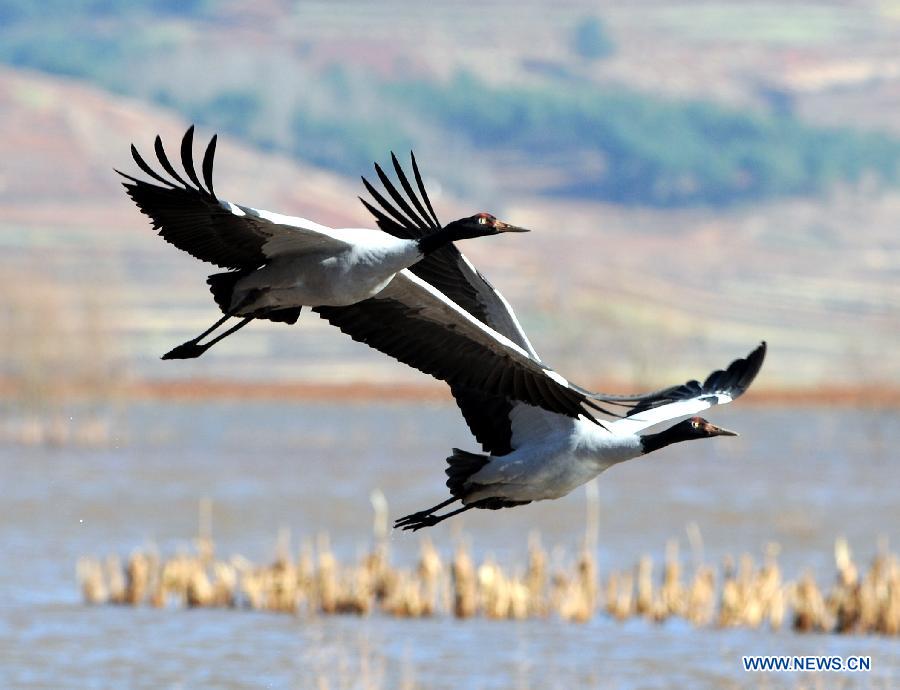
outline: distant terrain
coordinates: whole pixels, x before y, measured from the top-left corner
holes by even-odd
[[[258,324],[194,363],[158,362],[159,355],[216,316],[204,283],[205,267],[159,240],[121,191],[112,167],[133,171],[128,144],[150,151],[157,131],[174,147],[188,124],[198,122],[198,141],[220,131],[216,189],[225,198],[339,225],[372,225],[356,196],[364,192],[357,175],[372,176],[371,162],[414,147],[443,220],[484,209],[536,230],[529,235],[466,242],[464,251],[512,301],[544,358],[581,383],[641,387],[704,374],[766,338],[773,348],[762,381],[771,387],[900,382],[900,357],[895,344],[900,325],[900,125],[900,59],[891,47],[900,19],[886,4],[789,4],[775,24],[763,10],[742,19],[729,3],[645,2],[597,14],[592,4],[571,3],[555,14],[507,2],[425,9],[413,3],[364,4],[256,3],[252,12],[240,3],[197,2],[178,6],[160,1],[130,4],[127,12],[93,11],[104,3],[62,4],[54,20],[30,12],[31,3],[0,2],[0,80],[0,152],[8,164],[0,175],[0,283],[9,297],[3,311],[4,375],[39,383],[63,375],[103,383],[123,377],[197,377],[310,382],[420,381],[422,377],[346,339],[310,313],[295,328]],[[59,41],[35,41],[35,24],[44,20]]]
[[[539,194],[647,206],[721,206],[788,195],[824,193],[833,185],[871,179],[892,185],[900,181],[900,139],[877,127],[859,128],[856,118],[823,122],[805,115],[804,101],[823,92],[875,86],[900,76],[900,59],[884,52],[897,35],[880,27],[890,17],[876,7],[826,8],[798,3],[770,18],[757,8],[742,36],[733,34],[746,21],[739,7],[690,2],[634,3],[599,17],[590,4],[572,3],[566,12],[537,14],[514,3],[418,7],[410,2],[379,3],[377,10],[366,4],[261,3],[249,13],[243,4],[211,0],[180,3],[158,0],[113,4],[91,0],[52,3],[41,11],[29,3],[5,0],[7,23],[0,31],[0,59],[7,64],[85,80],[112,91],[172,108],[196,122],[303,161],[351,176],[390,149],[442,150],[435,170],[459,192],[470,195],[491,179],[500,194]],[[841,52],[847,38],[867,43],[850,61]],[[678,11],[693,18],[689,26],[676,21]],[[508,42],[511,37],[533,36],[533,42]]]

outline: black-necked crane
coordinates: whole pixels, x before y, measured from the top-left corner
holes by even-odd
[[[692,416],[656,433],[638,433],[659,424],[697,413],[710,407],[733,401],[749,387],[763,363],[767,345],[763,342],[745,358],[735,360],[726,369],[712,372],[702,384],[695,380],[657,392],[634,396],[596,396],[608,404],[627,406],[625,417],[600,426],[583,418],[574,418],[540,409],[522,402],[469,390],[454,389],[454,396],[471,430],[487,452],[481,455],[454,448],[447,460],[447,486],[452,497],[429,509],[411,514],[397,520],[394,526],[414,530],[434,525],[452,516],[473,508],[497,509],[527,504],[533,501],[561,498],[612,466],[650,453],[675,443],[718,436],[737,436],[735,432],[714,425],[702,417]],[[438,515],[437,511],[459,501],[463,507]]]
[[[695,415],[657,433],[639,433],[659,424],[672,421],[736,399],[749,387],[762,365],[767,350],[764,341],[745,358],[734,360],[726,369],[712,372],[702,384],[695,380],[646,394],[627,396],[592,393],[565,380],[542,363],[508,303],[455,247],[448,246],[402,273],[407,277],[374,297],[348,307],[320,307],[315,310],[352,337],[447,382],[470,429],[486,453],[479,454],[453,449],[446,471],[451,498],[431,508],[397,519],[395,526],[415,530],[432,525],[471,508],[497,509],[562,497],[611,466],[682,441],[736,434]],[[517,374],[516,363],[540,365],[561,387],[588,407],[620,419],[600,423],[589,414],[544,410],[522,400],[520,384],[498,385]],[[415,237],[427,231],[420,218],[408,218],[366,183],[382,210],[365,202],[383,230],[393,235]],[[487,336],[510,341],[518,347],[499,367],[480,356],[470,339],[481,341]],[[409,206],[379,168],[378,173],[391,197],[408,213]],[[395,158],[394,166],[413,207],[421,207]],[[458,501],[463,506],[440,515],[436,512]],[[437,309],[442,299],[449,299],[455,309]],[[458,372],[467,370],[479,372],[467,380]],[[424,187],[418,186],[427,206],[431,208]],[[430,226],[440,227],[432,210]],[[499,391],[505,387],[520,395],[513,396]],[[474,318],[477,328],[463,328]],[[623,411],[617,414],[608,409],[617,406]]]
[[[528,230],[501,221],[485,212],[451,222],[415,239],[400,238],[379,230],[356,228],[331,228],[303,218],[288,216],[243,206],[218,199],[212,185],[212,171],[217,136],[213,136],[205,152],[202,167],[205,188],[195,171],[192,149],[193,125],[182,138],[181,158],[187,180],[171,165],[158,135],[154,146],[159,163],[171,179],[166,179],[147,164],[132,144],[132,155],[140,169],[163,186],[124,175],[126,191],[165,240],[197,258],[232,271],[211,275],[207,281],[224,317],[200,335],[165,354],[164,359],[197,358],[211,346],[256,318],[295,323],[302,307],[350,305],[373,296],[383,290],[399,272],[446,245],[464,239]],[[240,323],[202,345],[200,341],[232,317],[243,317]]]

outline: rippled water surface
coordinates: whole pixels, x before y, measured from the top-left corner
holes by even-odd
[[[80,555],[126,554],[150,541],[169,554],[196,533],[198,499],[212,498],[217,553],[271,559],[279,527],[289,527],[295,540],[327,530],[340,557],[353,558],[367,545],[371,528],[370,491],[382,488],[395,516],[431,505],[444,497],[443,459],[452,445],[476,449],[454,408],[442,405],[366,405],[202,404],[135,406],[119,414],[117,447],[101,450],[0,447],[0,688],[799,688],[900,688],[900,641],[878,637],[800,636],[787,632],[696,630],[677,620],[658,626],[641,621],[618,624],[599,613],[587,626],[551,621],[504,622],[338,617],[310,619],[242,611],[185,611],[82,606],[75,576],[75,562]],[[789,578],[811,567],[823,586],[831,583],[833,538],[846,535],[859,562],[867,563],[880,536],[900,547],[900,429],[895,411],[762,409],[737,405],[715,411],[714,419],[743,436],[684,444],[612,469],[600,478],[600,569],[629,567],[646,551],[660,559],[667,538],[679,537],[687,552],[686,525],[698,524],[707,561],[747,551],[758,555],[771,540],[782,545],[780,563]],[[539,529],[545,545],[573,550],[584,531],[585,498],[580,490],[565,499],[504,511],[475,511],[430,531],[437,546],[446,553],[464,535],[478,554],[492,553],[504,564],[524,563],[528,531]],[[739,665],[743,654],[866,654],[874,659],[870,674],[746,675]],[[396,562],[413,562],[419,538],[396,533],[391,540]]]

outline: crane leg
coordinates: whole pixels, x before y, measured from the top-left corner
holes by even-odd
[[[430,515],[436,511],[453,503],[459,499],[456,497],[451,497],[445,501],[431,508],[417,512],[395,520],[394,528],[402,527],[406,524],[420,520]]]
[[[416,531],[425,527],[433,526],[453,516],[461,513],[473,508],[477,507],[477,504],[469,504],[460,508],[441,515],[425,515],[419,518],[415,518],[403,524],[402,529]],[[410,519],[414,516],[408,516]]]
[[[199,357],[215,343],[246,325],[254,317],[245,317],[239,324],[205,344],[201,345],[199,341],[217,329],[231,318],[243,308],[256,299],[256,292],[249,292],[240,303],[227,312],[211,326],[194,338],[174,348],[161,357],[165,359],[187,359]]]
[[[254,317],[245,317],[237,324],[206,343],[200,344],[198,341],[207,335],[232,316],[226,315],[209,329],[197,337],[182,344],[171,350],[161,357],[164,359],[187,359],[199,357],[201,355],[216,343],[247,325]]]

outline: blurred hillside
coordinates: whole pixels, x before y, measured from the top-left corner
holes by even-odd
[[[894,48],[900,10],[891,4],[639,2],[620,7],[573,2],[547,6],[500,2],[459,5],[261,2],[139,2],[119,5],[90,0],[66,3],[0,2],[0,128],[4,169],[0,176],[0,280],[10,298],[2,309],[6,377],[65,378],[77,373],[101,382],[121,376],[333,381],[420,381],[420,376],[358,346],[309,314],[296,327],[256,324],[195,362],[159,362],[157,356],[216,317],[204,284],[205,267],[157,238],[121,191],[111,167],[133,171],[127,145],[149,151],[157,131],[173,147],[190,121],[200,124],[199,139],[220,132],[216,189],[224,198],[338,225],[372,225],[358,201],[358,174],[371,175],[371,162],[414,147],[443,220],[485,209],[536,230],[529,235],[467,242],[464,250],[514,304],[543,357],[577,381],[642,386],[705,372],[767,338],[773,353],[764,375],[769,385],[900,381],[900,357],[894,343],[900,322],[900,128],[900,60]]]
[[[627,10],[609,8],[599,18],[592,4],[571,3],[550,14],[545,6],[500,2],[485,4],[345,3],[271,2],[252,5],[209,0],[184,3],[156,0],[120,4],[88,0],[42,4],[4,0],[6,24],[0,32],[0,58],[10,65],[83,79],[111,91],[169,107],[192,120],[258,145],[353,177],[389,149],[441,150],[433,168],[444,181],[468,196],[487,185],[496,193],[554,195],[651,206],[722,205],[794,194],[821,193],[837,182],[857,183],[867,175],[894,184],[900,172],[900,142],[879,132],[877,121],[862,131],[854,110],[841,117],[816,117],[824,92],[863,89],[883,98],[883,83],[898,81],[900,60],[894,49],[897,28],[884,4],[821,8],[815,4],[717,6],[691,2],[629,3]]]

